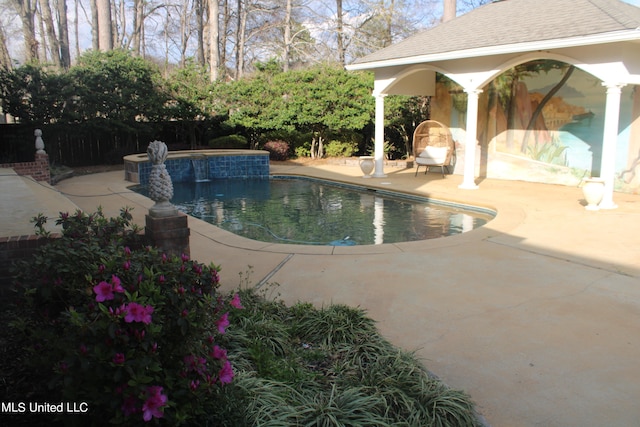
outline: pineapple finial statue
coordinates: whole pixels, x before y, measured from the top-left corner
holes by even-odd
[[[177,210],[174,205],[169,202],[173,196],[173,187],[171,179],[164,163],[168,154],[168,150],[165,143],[157,140],[150,143],[147,150],[148,156],[152,164],[152,167],[149,178],[149,197],[156,202],[154,206],[150,208],[149,212],[151,216],[158,217],[164,217],[177,215]]]

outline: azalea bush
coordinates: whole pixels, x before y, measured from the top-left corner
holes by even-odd
[[[154,421],[168,425],[195,424],[213,409],[223,387],[232,381],[234,373],[226,351],[219,342],[229,324],[229,312],[243,308],[237,294],[223,297],[219,292],[219,267],[213,264],[206,266],[184,255],[171,257],[153,248],[140,245],[139,236],[132,232],[129,211],[123,210],[117,219],[105,219],[101,212],[89,215],[79,212],[74,215],[63,214],[57,222],[63,226],[63,236],[47,244],[28,265],[20,265],[15,275],[20,304],[19,315],[11,324],[25,336],[30,365],[40,372],[58,401],[87,402],[91,421],[100,424],[137,425]],[[44,220],[40,217],[35,220],[41,226]]]
[[[264,144],[264,150],[268,151],[271,160],[283,161],[288,159],[290,155],[290,147],[288,143],[284,141],[280,140],[272,140],[274,141],[269,141]]]

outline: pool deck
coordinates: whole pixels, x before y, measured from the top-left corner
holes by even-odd
[[[640,195],[614,193],[615,210],[585,211],[580,188],[512,181],[482,180],[478,190],[460,190],[461,176],[442,176],[435,172],[414,177],[414,170],[386,168],[386,178],[363,179],[357,166],[322,165],[318,166],[279,165],[270,167],[272,173],[320,177],[496,208],[497,217],[482,228],[461,235],[425,241],[374,246],[328,247],[265,244],[244,239],[190,217],[192,258],[221,265],[223,288],[256,285],[289,303],[305,300],[318,305],[337,303],[363,307],[377,322],[382,333],[396,345],[416,351],[427,367],[449,385],[469,392],[488,425],[496,427],[542,426],[640,426]],[[129,191],[122,171],[83,176],[65,180],[53,187],[67,197],[49,188],[3,172],[0,177],[2,225],[0,236],[32,233],[28,219],[44,209],[53,216],[63,208],[94,211],[100,204],[107,215],[116,215],[122,206],[134,206],[134,220],[141,226],[152,201]]]

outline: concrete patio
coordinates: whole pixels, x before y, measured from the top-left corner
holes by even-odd
[[[414,176],[411,169],[386,169],[387,177],[362,180],[359,167],[329,165],[305,166],[293,165],[272,166],[272,173],[322,177],[494,208],[499,213],[487,226],[461,235],[425,241],[374,246],[326,247],[270,244],[246,240],[190,217],[192,258],[222,265],[223,288],[231,289],[243,283],[257,284],[290,303],[302,300],[318,304],[341,303],[366,308],[385,336],[398,346],[416,351],[427,367],[452,387],[467,390],[489,425],[496,427],[540,426],[640,426],[640,195],[614,193],[617,210],[585,211],[580,188],[511,181],[484,180],[478,190],[459,190],[460,176],[441,177],[440,173]],[[128,190],[121,171],[76,177],[60,182],[54,189],[2,174],[2,233],[31,233],[28,218],[64,199],[66,207],[94,211],[100,204],[107,215],[116,215],[122,206],[134,207],[134,221],[144,226],[144,215],[154,202]],[[26,190],[35,201],[26,213],[22,199]],[[23,181],[20,185],[7,185],[7,179]],[[62,209],[57,203],[49,212]]]

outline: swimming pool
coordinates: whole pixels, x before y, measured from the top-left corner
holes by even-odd
[[[480,227],[493,218],[494,212],[484,209],[433,201],[420,197],[414,197],[386,191],[377,191],[353,185],[339,184],[329,181],[300,177],[274,176],[267,179],[225,179],[206,182],[174,183],[174,196],[172,201],[180,211],[203,220],[240,236],[264,242],[309,245],[330,245],[337,246],[368,245],[423,240],[455,235]],[[134,190],[145,194],[145,187],[138,187]]]

